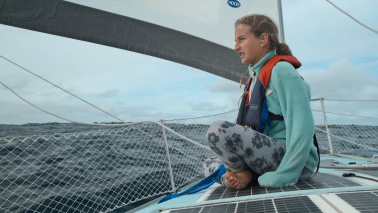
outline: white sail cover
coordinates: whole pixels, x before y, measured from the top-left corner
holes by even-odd
[[[273,19],[278,25],[279,19],[277,0],[210,0],[206,1],[200,0],[73,0],[69,1],[57,0],[0,0],[0,24],[3,24],[100,44],[157,57],[193,67],[234,81],[239,81],[241,73],[245,72],[246,65],[241,64],[239,56],[233,49],[234,43],[234,24],[235,20],[245,15],[256,13],[267,15]]]

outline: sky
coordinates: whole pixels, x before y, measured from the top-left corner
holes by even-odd
[[[46,79],[127,122],[194,117],[226,112],[237,109],[239,98],[241,94],[239,84],[190,67],[144,55],[76,40],[0,25],[0,55],[11,60]],[[282,0],[285,40],[296,57],[304,64],[298,71],[311,87],[313,98],[323,97],[327,99],[356,100],[378,100],[378,34],[363,27],[325,1],[297,0]],[[78,100],[1,58],[0,59],[0,81],[32,103],[48,111],[69,119],[81,122],[109,122],[117,120]],[[24,102],[0,84],[0,124],[15,124],[57,122],[67,122],[35,109]],[[378,29],[378,0],[364,0],[363,3],[350,0],[331,0],[338,6],[363,23],[376,30]]]

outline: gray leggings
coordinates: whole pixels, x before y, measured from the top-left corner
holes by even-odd
[[[274,139],[266,135],[245,127],[225,121],[215,121],[209,128],[207,135],[207,139],[210,147],[215,153],[217,157],[212,157],[207,159],[204,164],[204,170],[205,176],[207,176],[216,170],[222,162],[223,162],[228,171],[236,173],[243,171],[249,168],[253,170],[257,174],[261,175],[267,172],[276,170],[280,164],[282,159],[285,154],[285,145],[281,142]],[[299,179],[304,180],[310,178],[312,174],[308,169],[304,168]]]

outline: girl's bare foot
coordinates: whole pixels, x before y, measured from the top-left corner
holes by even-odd
[[[239,190],[244,189],[252,180],[252,174],[251,170],[248,169],[238,173],[230,172],[226,172],[224,176],[225,178],[225,183],[228,188],[233,188]]]

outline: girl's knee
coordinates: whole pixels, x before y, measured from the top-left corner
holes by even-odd
[[[209,127],[207,134],[211,133],[215,133],[218,134],[218,133],[221,128],[227,127],[231,124],[232,126],[233,124],[227,121],[221,120],[217,121],[214,121]]]
[[[215,121],[210,125],[209,130],[211,129],[216,130],[217,130],[227,121],[220,120],[219,121]]]
[[[212,123],[209,128],[206,135],[207,140],[209,143],[214,142],[214,138],[218,137],[219,139],[219,132],[218,130],[221,126],[223,122],[224,124],[224,121],[216,121]]]

